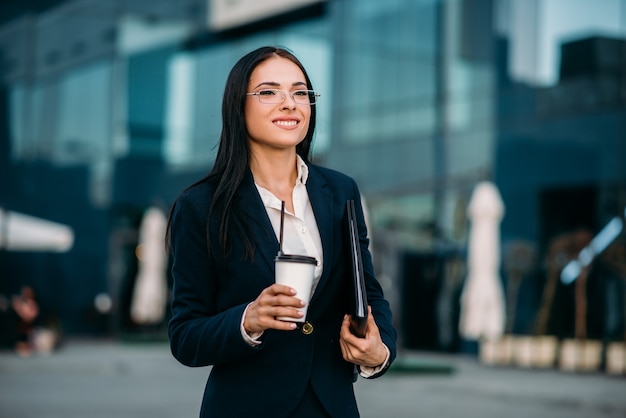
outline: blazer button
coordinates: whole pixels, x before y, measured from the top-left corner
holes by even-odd
[[[302,326],[301,330],[303,334],[308,335],[312,333],[314,329],[313,325],[310,322],[306,321]]]

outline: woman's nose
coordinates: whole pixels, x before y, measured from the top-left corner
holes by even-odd
[[[296,107],[296,103],[292,94],[286,93],[284,95],[284,99],[282,103],[282,108],[294,109]]]

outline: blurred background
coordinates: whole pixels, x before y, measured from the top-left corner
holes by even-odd
[[[158,213],[153,222],[157,229],[178,192],[210,170],[221,126],[221,98],[227,73],[242,54],[270,43],[290,48],[303,62],[319,92],[317,133],[313,147],[313,161],[349,174],[358,181],[366,203],[375,267],[394,310],[402,348],[452,353],[477,351],[459,332],[462,290],[468,274],[469,204],[477,184],[492,184],[502,207],[495,252],[502,255],[497,274],[506,309],[504,335],[594,339],[605,344],[624,340],[626,260],[621,227],[583,269],[585,281],[563,282],[558,275],[613,218],[623,219],[626,202],[626,0],[239,0],[4,0],[0,5],[0,211],[0,292],[6,302],[29,286],[39,305],[35,323],[62,336],[165,339],[170,285],[166,258],[156,262],[160,283],[145,292],[161,305],[143,316],[134,314],[143,262],[164,256],[146,249],[141,227],[148,213]],[[21,214],[39,218],[71,232],[71,245],[10,245],[10,222]]]

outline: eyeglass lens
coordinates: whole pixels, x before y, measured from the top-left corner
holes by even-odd
[[[275,104],[281,103],[285,100],[286,96],[285,97],[286,92],[282,90],[269,89],[259,91],[256,95],[260,98],[259,99],[262,103]],[[316,99],[316,95],[315,91],[307,90],[296,90],[298,91],[289,92],[294,101],[299,104],[310,104],[315,103]]]

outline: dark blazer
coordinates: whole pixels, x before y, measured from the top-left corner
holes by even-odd
[[[374,274],[358,187],[352,179],[338,172],[309,164],[309,175],[306,186],[322,240],[324,263],[323,273],[308,309],[307,318],[315,330],[307,336],[299,330],[289,331],[265,330],[261,345],[252,348],[241,336],[240,325],[245,307],[274,282],[274,261],[279,245],[264,206],[249,171],[236,197],[248,230],[257,244],[253,261],[245,261],[242,242],[235,232],[231,232],[232,256],[208,255],[205,222],[216,184],[204,182],[185,191],[177,199],[172,213],[170,242],[172,251],[174,282],[171,319],[169,331],[172,354],[183,364],[194,367],[213,365],[202,400],[201,417],[287,417],[296,407],[309,383],[328,412],[334,417],[348,418],[359,416],[353,390],[353,365],[343,360],[338,340],[343,314],[349,311],[350,270],[346,255],[347,237],[344,220],[346,200],[353,199],[357,202],[357,214],[368,299],[384,343],[390,349],[392,361],[396,354],[396,332],[393,328],[390,307]],[[211,243],[219,249],[216,220],[212,220]]]

